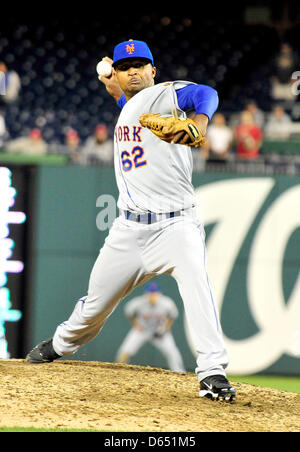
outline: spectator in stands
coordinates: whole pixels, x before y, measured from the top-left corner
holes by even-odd
[[[250,101],[246,106],[245,110],[249,111],[253,115],[254,121],[261,129],[263,129],[265,121],[265,115],[263,111],[259,109],[255,101]]]
[[[21,87],[21,83],[20,78],[16,71],[12,70],[9,70],[4,62],[0,61],[1,88],[0,103],[0,110],[4,110],[6,105],[12,103],[18,99],[19,93]]]
[[[65,142],[66,146],[71,154],[74,155],[79,153],[80,145],[80,139],[79,134],[76,130],[72,129],[71,129],[67,131],[65,137]],[[77,157],[74,158],[77,159]]]
[[[299,70],[299,62],[298,58],[296,54],[293,50],[290,44],[286,43],[282,43],[280,47],[280,52],[276,57],[272,67],[273,74],[271,78],[271,97],[276,100],[296,100],[296,98],[292,91],[292,87],[291,86],[293,81],[291,77],[294,71]]]
[[[39,156],[47,154],[47,143],[43,140],[41,132],[39,129],[34,129],[30,132],[28,137],[23,137],[17,138],[8,142],[5,148],[9,153],[20,154],[25,154],[33,156]]]
[[[2,149],[4,145],[5,140],[7,133],[5,121],[4,117],[0,112],[0,149]]]
[[[286,140],[290,138],[292,121],[290,117],[284,110],[281,106],[277,105],[273,109],[266,124],[265,130],[265,134],[266,138],[273,139]]]
[[[255,159],[259,156],[259,152],[262,141],[263,136],[261,128],[254,122],[253,116],[250,112],[245,110],[241,114],[240,118],[240,122],[235,129],[236,150],[238,158],[247,159]]]
[[[76,130],[72,129],[68,129],[65,135],[65,140],[64,145],[60,147],[60,152],[68,156],[69,160],[70,163],[79,164],[80,162],[80,149],[81,151],[80,142],[80,138],[79,134]]]
[[[201,151],[204,159],[210,162],[223,162],[227,160],[230,149],[232,144],[233,138],[233,133],[230,127],[226,126],[226,120],[224,115],[220,113],[216,113],[212,119],[212,123],[208,127],[206,136],[207,140],[205,144],[201,147]]]
[[[81,164],[97,164],[105,166],[106,165],[111,165],[113,161],[113,140],[108,137],[108,133],[107,126],[103,124],[98,124],[95,129],[94,134],[87,139],[81,153]]]

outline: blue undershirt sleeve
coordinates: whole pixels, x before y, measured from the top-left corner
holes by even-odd
[[[219,101],[218,94],[216,90],[206,85],[198,84],[190,84],[185,87],[180,89],[176,91],[177,95],[178,103],[179,108],[185,111],[191,110],[195,110],[196,114],[205,114],[210,120],[218,107]]]
[[[117,102],[117,105],[122,109],[126,103],[126,99],[125,94],[122,94],[122,95]]]

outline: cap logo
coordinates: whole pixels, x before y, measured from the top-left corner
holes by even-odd
[[[130,55],[134,52],[135,48],[133,42],[131,45],[127,44],[126,47],[126,52]]]

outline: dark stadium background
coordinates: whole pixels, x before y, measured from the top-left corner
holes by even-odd
[[[45,140],[55,146],[63,143],[66,130],[70,128],[77,130],[83,142],[91,134],[98,123],[105,123],[112,137],[119,110],[97,78],[95,66],[104,56],[112,56],[114,45],[129,38],[145,40],[151,48],[158,71],[157,82],[178,79],[183,79],[210,85],[218,91],[220,102],[219,110],[229,117],[242,111],[249,100],[255,100],[262,111],[270,113],[274,105],[270,92],[270,79],[272,75],[272,63],[279,50],[281,42],[289,42],[300,58],[300,4],[296,1],[273,2],[269,1],[212,3],[204,5],[193,2],[184,4],[164,3],[155,7],[131,2],[124,4],[110,5],[87,2],[76,4],[66,2],[46,4],[39,2],[27,2],[21,5],[7,4],[1,6],[0,45],[0,59],[19,74],[22,86],[19,98],[16,102],[6,107],[5,118],[9,140],[27,134],[32,128],[39,128]],[[24,298],[18,298],[23,306],[24,316],[19,325],[8,325],[8,333],[11,339],[13,357],[23,357],[28,350],[28,337],[33,321],[31,317],[32,276],[30,271],[34,258],[31,248],[36,239],[34,226],[39,172],[37,164],[27,165],[7,164],[13,171],[13,181],[21,195],[17,201],[18,208],[27,212],[28,221],[25,225],[12,227],[12,236],[16,241],[16,256],[20,254],[26,263],[26,269],[16,282],[9,281]],[[272,162],[263,151],[260,162],[267,162],[267,166],[257,166],[258,175],[284,173],[300,174],[299,151],[290,154],[284,142],[283,151],[272,152]],[[296,124],[300,120],[299,98],[293,104],[285,103],[285,110]],[[242,166],[233,166],[230,171],[248,171]],[[210,170],[221,171],[211,164]],[[0,153],[0,158],[5,155],[5,147]]]

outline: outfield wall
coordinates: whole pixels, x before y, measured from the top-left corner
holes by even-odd
[[[208,172],[194,174],[193,181],[196,191],[198,216],[204,221],[207,238],[207,269],[220,314],[225,339],[231,360],[229,371],[233,374],[267,373],[300,374],[300,176],[275,175],[263,176]],[[27,262],[27,281],[26,314],[23,343],[25,348],[31,347],[39,341],[52,336],[57,324],[67,319],[77,299],[86,294],[90,271],[108,232],[97,229],[97,218],[105,211],[106,205],[100,195],[108,195],[107,199],[117,199],[117,189],[112,169],[50,166],[40,166],[36,172],[35,190],[30,207],[30,251]],[[82,348],[73,358],[83,360],[114,361],[119,346],[130,326],[123,313],[124,302],[144,291],[143,286],[138,288],[117,307],[96,339]],[[157,278],[164,293],[173,298],[178,307],[180,314],[173,327],[175,339],[183,355],[186,368],[192,372],[195,365],[193,342],[186,325],[182,304],[175,281],[170,276],[164,275]],[[151,345],[146,345],[130,362],[137,364],[166,367],[165,359]]]

